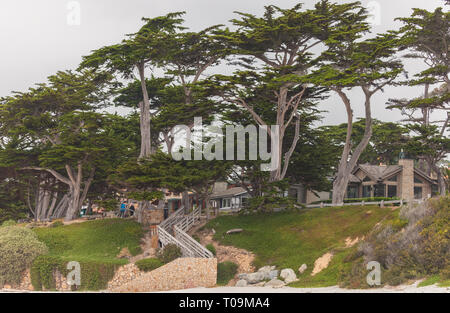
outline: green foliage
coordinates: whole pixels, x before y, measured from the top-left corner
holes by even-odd
[[[4,221],[1,225],[1,227],[14,226],[17,224],[14,220],[8,220]]]
[[[57,271],[63,275],[68,275],[67,264],[71,261],[63,260],[61,257],[49,255],[37,257],[31,268],[31,281],[35,290],[54,290],[56,287],[55,274]],[[108,262],[88,261],[80,261],[81,277],[81,286],[72,286],[72,289],[81,290],[99,290],[106,289],[108,282],[113,278],[115,271],[120,265]]]
[[[48,249],[45,244],[39,241],[35,233],[31,230],[23,227],[11,226],[4,227],[0,227],[0,286],[6,283],[14,285],[19,284],[25,270],[30,267],[34,259],[40,255],[47,253]]]
[[[148,259],[143,259],[136,262],[135,263],[136,266],[142,271],[147,272],[151,271],[160,267],[165,264],[162,261],[157,258],[146,258]]]
[[[367,202],[376,202],[383,201],[399,200],[399,198],[397,197],[391,197],[393,198],[385,197],[367,197],[365,198],[352,198],[344,199],[344,203],[356,203],[364,201]],[[319,204],[323,202],[324,203],[332,203],[332,200],[328,199],[330,200],[322,200],[313,202],[310,204]]]
[[[447,279],[450,266],[449,260],[450,242],[450,235],[448,229],[450,222],[450,197],[442,197],[435,200],[429,200],[428,204],[417,207],[413,206],[405,209],[413,212],[401,212],[405,216],[409,216],[409,222],[399,219],[395,219],[381,227],[377,228],[368,236],[360,247],[360,252],[363,257],[358,258],[352,265],[351,271],[342,276],[343,286],[362,287],[367,286],[362,270],[365,266],[365,260],[371,260],[378,261],[382,266],[383,273],[382,278],[382,284],[398,285],[409,280],[415,280],[427,277],[438,276],[443,280]]]
[[[213,244],[207,244],[206,247],[215,257],[217,253],[217,252]]]
[[[224,245],[229,245],[248,250],[255,254],[254,267],[259,268],[268,264],[275,265],[279,268],[290,268],[297,269],[303,264],[307,264],[308,269],[313,269],[315,260],[331,250],[335,254],[328,268],[313,277],[308,271],[302,275],[301,280],[292,285],[296,287],[331,286],[339,284],[340,270],[349,271],[353,263],[344,263],[343,261],[353,250],[345,248],[345,240],[349,237],[353,239],[359,237],[367,236],[377,223],[385,223],[398,217],[398,212],[388,208],[380,208],[376,206],[347,206],[345,207],[330,207],[287,212],[254,214],[250,215],[222,216],[210,221],[205,227],[209,229],[213,228],[216,232],[213,239]],[[230,236],[225,234],[229,229],[242,228],[243,232]],[[373,214],[366,214],[370,210]]]
[[[230,280],[233,279],[237,272],[238,266],[238,265],[230,261],[224,261],[226,262],[218,263],[217,268],[217,284],[220,285],[227,285]]]
[[[166,264],[182,256],[182,254],[181,250],[177,245],[173,244],[168,244],[157,252],[157,257],[162,263]]]

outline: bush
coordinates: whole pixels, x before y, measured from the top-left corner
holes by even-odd
[[[17,223],[13,220],[7,220],[3,222],[1,226],[3,227],[12,226],[16,225]]]
[[[54,290],[56,287],[56,283],[54,275],[58,270],[64,276],[68,274],[67,266],[68,262],[57,256],[44,255],[35,259],[31,268],[31,282],[35,290]],[[81,273],[81,286],[73,287],[73,289],[86,290],[99,290],[106,289],[109,281],[113,278],[116,269],[121,265],[107,262],[91,261],[79,261]]]
[[[233,279],[237,272],[238,266],[238,265],[230,261],[224,261],[226,262],[219,263],[217,267],[217,284],[220,285],[227,285],[230,280]]]
[[[355,203],[364,201],[365,202],[371,202],[388,201],[399,200],[399,198],[397,197],[391,197],[393,198],[387,197],[367,197],[365,198],[352,198],[344,199],[343,203]],[[330,199],[328,200],[322,200],[313,202],[310,204],[319,204],[323,202],[324,204],[328,204],[332,203],[332,200]]]
[[[345,283],[349,286],[355,287],[361,280],[361,268],[369,261],[378,261],[383,269],[382,283],[397,285],[412,279],[418,279],[429,276],[437,275],[446,278],[450,267],[450,236],[448,229],[450,222],[450,197],[443,197],[437,200],[431,200],[424,204],[408,206],[401,209],[400,216],[404,219],[398,219],[387,225],[372,232],[360,246],[363,257],[358,263],[353,266],[352,273],[344,277]]]
[[[216,252],[217,253],[215,248],[213,244],[209,244],[205,246],[207,247],[206,248],[215,256],[216,256]]]
[[[146,258],[148,259],[143,259],[136,262],[135,263],[135,264],[141,271],[148,272],[158,268],[165,264],[158,259],[156,258]]]
[[[157,257],[162,263],[166,264],[182,256],[182,254],[181,250],[177,245],[173,244],[169,244],[164,247],[164,248],[159,250],[157,253]]]
[[[12,226],[0,227],[0,287],[6,283],[13,285],[18,285],[25,270],[30,267],[34,259],[40,255],[47,253],[48,249],[46,245],[39,241],[35,233],[31,230],[23,227]]]

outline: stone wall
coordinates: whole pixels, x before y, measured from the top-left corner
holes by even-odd
[[[108,291],[117,292],[142,292],[163,291],[202,287],[215,287],[217,278],[217,258],[179,258],[153,271],[139,275],[137,278],[126,283],[116,281]],[[128,277],[124,273],[123,277]]]

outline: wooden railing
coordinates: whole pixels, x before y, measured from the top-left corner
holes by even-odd
[[[184,257],[214,258],[214,256],[211,252],[186,233],[188,231],[200,221],[201,208],[194,209],[194,211],[187,215],[185,215],[184,208],[181,208],[174,213],[157,227],[159,239],[163,247],[169,244],[175,244],[180,248]]]

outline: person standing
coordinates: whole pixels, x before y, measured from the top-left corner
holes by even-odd
[[[122,201],[120,208],[120,210],[119,217],[122,218],[125,216],[126,206],[127,205],[123,202]]]

